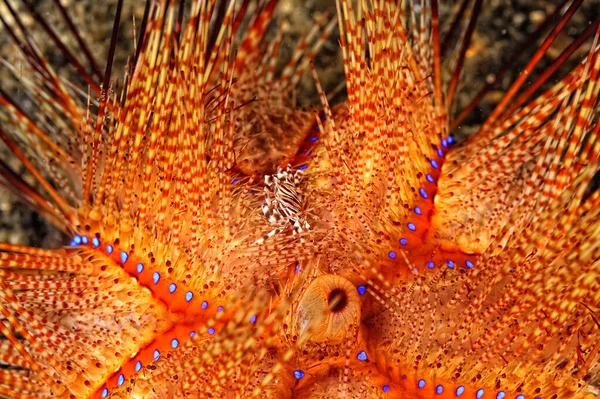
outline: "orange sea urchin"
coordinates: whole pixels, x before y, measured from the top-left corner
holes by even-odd
[[[121,84],[111,83],[111,68],[123,1],[119,5],[102,85],[70,53],[70,59],[89,86],[87,97],[55,73],[38,50],[16,12],[1,20],[29,66],[21,81],[38,109],[26,113],[4,90],[0,91],[0,137],[41,187],[39,192],[1,161],[0,182],[73,239],[65,249],[44,249],[0,243],[0,397],[15,398],[353,397],[358,398],[600,398],[600,193],[592,183],[599,170],[600,53],[598,23],[594,22],[557,60],[557,66],[587,39],[591,49],[573,71],[533,101],[528,98],[548,77],[546,73],[522,92],[525,79],[582,1],[574,0],[559,10],[559,22],[480,130],[462,144],[454,143],[450,110],[465,54],[482,1],[475,0],[470,17],[461,29],[466,0],[451,31],[461,31],[458,49],[442,58],[437,0],[410,2],[403,8],[391,0],[337,1],[337,18],[344,61],[348,101],[332,109],[315,75],[323,112],[299,109],[292,100],[295,85],[336,24],[322,17],[279,73],[276,67],[281,39],[264,40],[276,3],[195,1],[188,10],[181,1],[149,1],[138,42]]]

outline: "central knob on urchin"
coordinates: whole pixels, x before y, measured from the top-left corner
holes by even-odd
[[[355,286],[348,280],[340,276],[330,274],[320,276],[311,281],[299,300],[296,312],[296,327],[301,340],[320,342],[338,343],[349,337],[360,322],[361,311],[360,306],[360,300]]]

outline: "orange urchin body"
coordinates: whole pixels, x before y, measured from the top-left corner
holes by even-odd
[[[3,124],[0,137],[42,187],[39,193],[6,167],[0,168],[3,183],[73,238],[69,246],[54,251],[0,243],[0,331],[6,338],[0,347],[0,396],[11,398],[355,397],[364,398],[598,398],[600,279],[600,192],[590,187],[599,167],[600,63],[597,22],[576,43],[596,32],[593,43],[581,65],[535,100],[518,92],[530,71],[581,3],[575,0],[479,132],[464,143],[456,144],[450,133],[456,121],[449,112],[466,51],[464,45],[450,58],[455,64],[449,79],[442,72],[450,67],[441,56],[437,2],[412,4],[406,13],[392,1],[339,1],[337,10],[349,101],[332,109],[316,77],[323,112],[300,109],[290,100],[301,75],[336,24],[322,17],[279,73],[276,68],[281,36],[270,42],[263,40],[277,3],[195,1],[187,12],[168,1],[149,1],[141,39],[120,89],[110,85],[112,58],[122,3],[118,6],[111,49],[102,86],[89,77],[98,104],[84,103],[63,83],[32,44],[8,28],[32,70],[24,87],[37,97],[45,123],[27,115],[5,92],[0,92]],[[482,2],[476,1],[461,34],[467,44]]]

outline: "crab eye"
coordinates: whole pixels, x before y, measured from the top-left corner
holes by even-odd
[[[323,275],[312,281],[300,299],[296,313],[296,327],[302,340],[317,342],[339,343],[348,338],[352,328],[357,328],[360,318],[360,300],[355,286],[345,278],[334,275]]]

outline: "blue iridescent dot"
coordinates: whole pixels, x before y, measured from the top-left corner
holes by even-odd
[[[436,266],[435,265],[433,261],[429,261],[427,264],[427,267],[431,269],[432,269]]]
[[[473,263],[469,260],[466,260],[465,265],[466,263],[466,265],[469,269],[473,267]]]
[[[153,358],[156,362],[160,357],[160,352],[156,349],[155,349],[153,354]]]
[[[465,390],[464,386],[460,385],[462,386],[459,386],[456,390],[456,395],[457,397],[461,396],[464,392]]]
[[[390,386],[389,385],[385,385],[382,387],[383,391],[384,392],[388,392],[390,390]]]
[[[432,159],[430,162],[430,163],[434,169],[438,169],[438,167],[439,167],[437,162],[436,161]]]
[[[317,141],[318,138],[315,136],[313,137],[311,137],[309,141],[312,143],[315,143],[313,142]]]
[[[101,393],[101,397],[104,398],[106,398],[108,395],[108,389],[106,388],[104,388]]]
[[[441,395],[443,393],[443,389],[444,389],[442,385],[437,385],[436,388],[436,394]]]
[[[191,301],[193,297],[193,293],[189,291],[187,293],[186,291],[185,298],[186,302],[190,302]]]
[[[442,146],[445,148],[449,147],[448,146],[448,143],[446,139],[442,139],[441,142]]]
[[[118,377],[117,383],[119,387],[120,386],[123,385],[125,381],[124,375],[122,374],[121,373]]]
[[[77,246],[77,244],[73,239],[69,244],[69,246],[73,247],[76,246]]]
[[[142,263],[138,263],[136,269],[138,274],[141,274],[143,272],[144,268],[143,264]]]
[[[419,192],[421,196],[425,199],[429,198],[428,197],[427,193],[423,188],[419,188]]]
[[[121,252],[120,257],[120,259],[122,263],[126,263],[128,259],[128,254],[125,252]]]
[[[453,269],[455,265],[453,261],[449,260],[447,260],[447,266],[452,269]]]
[[[416,206],[414,209],[414,212],[418,215],[422,215],[422,211],[421,211],[420,207]]]
[[[296,379],[300,379],[304,377],[305,373],[303,371],[299,370],[295,370],[294,372],[294,376]]]
[[[194,337],[196,334],[196,332],[195,331],[191,331],[189,335],[190,337]]]
[[[525,396],[523,394],[519,394],[516,398],[517,399],[525,399]]]
[[[142,366],[142,365],[141,361],[137,361],[135,365],[135,371],[138,372],[141,370]]]
[[[100,242],[98,238],[97,237],[93,237],[92,241],[92,245],[95,247],[99,247],[100,246]]]
[[[476,397],[477,399],[481,399],[483,397],[484,393],[484,389],[483,388],[479,389],[476,393]]]
[[[364,351],[360,351],[357,356],[357,359],[363,361],[367,361],[368,359],[366,352],[363,350]]]
[[[219,306],[217,309],[218,313],[219,312],[223,311],[223,306]]]
[[[238,179],[233,179],[232,182],[232,184],[234,184],[238,182]]]
[[[309,156],[311,153],[311,151],[309,150],[305,152],[305,156]]]
[[[504,391],[501,391],[497,393],[496,398],[497,399],[504,399],[504,398],[506,395]]]
[[[256,315],[253,315],[250,320],[251,325],[252,324],[256,323],[257,317]]]
[[[362,285],[361,285],[357,287],[357,292],[358,290],[359,295],[364,295],[366,292],[366,286]]]
[[[111,254],[113,251],[113,246],[109,244],[108,246],[107,244],[106,250],[108,254]]]
[[[437,150],[437,153],[439,157],[443,157],[444,156],[443,152],[439,147]]]
[[[296,264],[294,272],[294,274],[296,274],[302,271],[301,270],[301,269],[299,264]]]
[[[201,305],[202,310],[203,309],[206,309],[208,307],[208,303],[207,301],[203,301]]]
[[[213,327],[209,327],[211,328],[208,328],[208,333],[209,335],[213,335],[215,333],[215,329]]]
[[[424,379],[420,379],[418,382],[418,388],[422,389],[423,388],[425,387],[426,383]]]
[[[452,136],[448,136],[447,138],[448,144],[453,144],[455,141],[454,137]]]
[[[301,170],[303,170],[307,169],[308,165],[302,165],[298,168]]]
[[[396,257],[396,253],[394,251],[390,251],[388,255],[391,259],[395,259]]]
[[[153,283],[156,284],[157,284],[160,279],[160,274],[158,272],[154,272],[153,275]]]
[[[434,179],[430,174],[426,174],[426,180],[431,183],[434,183]]]
[[[77,235],[75,235],[73,241],[76,245],[77,245],[81,244],[82,240],[81,236]]]
[[[89,243],[89,239],[88,236],[83,236],[82,239],[82,243],[86,245]]]
[[[178,340],[174,338],[171,342],[171,346],[174,350],[175,349],[179,346],[179,342]]]
[[[401,245],[407,245],[407,239],[405,238],[401,238],[399,241]]]
[[[408,379],[407,378],[407,376],[406,375],[402,375],[401,379],[402,378],[404,380]]]
[[[410,230],[412,231],[416,231],[416,226],[411,222],[410,221],[407,225]]]
[[[171,293],[171,294],[175,292],[177,287],[175,283],[171,283],[169,286],[169,293]]]

